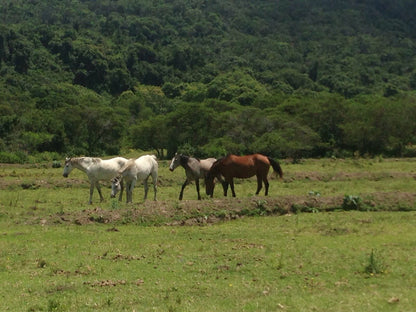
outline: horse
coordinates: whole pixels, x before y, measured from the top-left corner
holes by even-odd
[[[101,202],[104,200],[99,183],[99,181],[106,180],[110,180],[116,176],[121,168],[126,164],[128,160],[122,157],[117,157],[106,160],[103,160],[99,158],[83,157],[78,157],[74,158],[66,158],[64,167],[63,176],[66,178],[74,168],[76,168],[86,173],[90,182],[90,191],[89,204],[92,204],[92,198],[95,186],[97,188],[100,198]],[[119,198],[120,202],[122,199],[122,193],[121,191]],[[122,189],[124,188],[122,184]]]
[[[179,200],[182,200],[185,187],[192,181],[195,181],[196,188],[198,196],[198,200],[201,200],[199,181],[200,178],[205,178],[212,165],[216,160],[215,158],[199,159],[188,156],[181,154],[176,154],[172,159],[169,168],[172,173],[178,166],[182,166],[185,170],[186,175],[186,179],[182,186],[179,196]],[[220,176],[216,177],[222,182],[224,182]]]
[[[256,175],[257,179],[257,188],[256,195],[258,195],[262,187],[262,182],[264,182],[265,188],[265,194],[267,197],[268,193],[269,183],[267,177],[270,166],[272,166],[274,170],[280,177],[284,176],[279,163],[271,158],[260,154],[256,154],[243,156],[237,156],[229,153],[227,156],[216,161],[212,166],[207,175],[206,184],[206,192],[209,196],[213,194],[214,186],[214,177],[220,174],[225,177],[224,196],[227,196],[228,185],[230,185],[233,198],[235,195],[233,178],[249,178]]]
[[[153,185],[154,189],[154,200],[156,201],[157,188],[158,170],[158,166],[157,159],[155,155],[145,155],[135,159],[129,159],[127,163],[118,171],[118,176],[112,179],[112,185],[111,198],[115,197],[117,193],[121,190],[122,192],[121,184],[124,179],[126,183],[127,203],[132,202],[132,192],[137,181],[138,180],[143,181],[144,185],[144,200],[148,199],[147,198],[148,188],[148,183],[147,183],[149,176],[152,176]]]

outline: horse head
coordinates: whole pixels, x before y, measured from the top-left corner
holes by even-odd
[[[174,171],[174,169],[180,165],[181,165],[181,159],[183,155],[181,154],[177,154],[176,152],[174,157],[173,157],[170,165],[169,168],[170,171]]]
[[[210,171],[206,174],[205,178],[205,182],[206,194],[207,195],[212,197],[213,195],[214,190],[215,186],[215,181],[214,183],[215,175]]]
[[[68,177],[69,173],[72,171],[73,167],[71,162],[71,158],[67,157],[65,160],[64,171],[63,170],[63,175],[65,178]]]
[[[122,177],[120,176],[118,177],[116,177],[111,180],[111,198],[114,198],[116,195],[121,189],[121,181]]]

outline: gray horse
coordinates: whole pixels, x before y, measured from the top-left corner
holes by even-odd
[[[169,167],[170,171],[172,171],[179,166],[181,166],[185,169],[186,175],[186,179],[182,186],[179,197],[179,200],[182,200],[183,196],[183,192],[185,188],[191,181],[195,181],[198,196],[198,200],[202,200],[201,199],[199,184],[199,178],[205,178],[212,165],[216,160],[215,158],[209,158],[200,160],[192,157],[181,154],[176,154],[172,159],[171,163]],[[219,175],[217,178],[223,183],[223,179]],[[211,197],[214,196],[212,192]]]

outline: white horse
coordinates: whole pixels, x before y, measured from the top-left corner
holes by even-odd
[[[112,186],[111,197],[115,197],[117,193],[121,190],[121,184],[123,180],[125,180],[126,186],[127,199],[127,203],[132,202],[132,192],[137,181],[143,181],[144,187],[144,200],[147,200],[148,186],[147,182],[150,175],[152,177],[154,192],[154,200],[156,200],[157,189],[158,169],[158,165],[156,156],[152,155],[145,155],[135,159],[129,159],[127,163],[118,171],[118,176],[112,179]]]
[[[121,168],[126,164],[128,160],[126,158],[118,157],[106,160],[103,160],[99,158],[83,157],[77,157],[75,158],[66,158],[65,163],[63,174],[64,177],[68,177],[68,176],[73,169],[76,168],[86,173],[90,182],[90,193],[89,204],[92,204],[92,198],[94,190],[94,187],[96,187],[100,196],[100,200],[103,201],[104,199],[102,195],[100,186],[98,181],[105,180],[110,180],[116,176]],[[122,193],[121,191],[119,198],[120,202],[122,199]],[[121,185],[121,190],[123,190],[123,185]]]

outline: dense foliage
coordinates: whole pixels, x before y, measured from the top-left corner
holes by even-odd
[[[45,152],[74,155],[104,155],[117,154],[129,148],[155,149],[162,157],[179,149],[200,156],[218,156],[230,152],[239,153],[262,152],[275,157],[294,157],[362,154],[411,155],[416,139],[416,19],[416,7],[411,0],[336,1],[332,0],[276,1],[184,0],[99,0],[0,0],[0,162],[24,161],[29,155]]]

